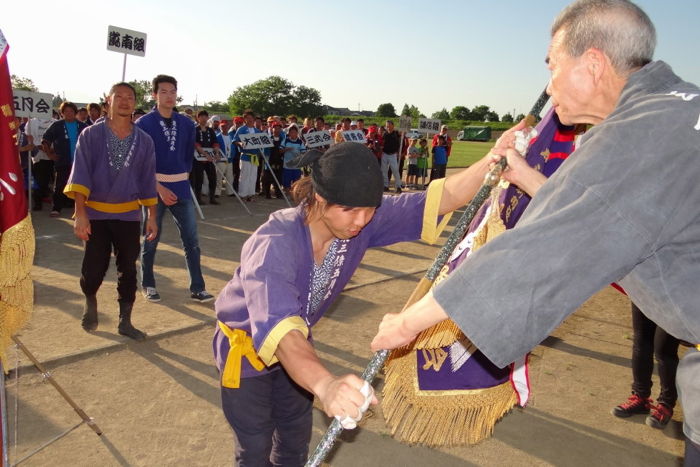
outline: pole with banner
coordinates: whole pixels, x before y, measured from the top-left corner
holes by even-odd
[[[108,25],[107,49],[113,51],[124,54],[123,62],[122,77],[121,81],[125,82],[127,55],[145,56],[147,33],[135,31],[129,29]]]
[[[52,115],[51,110],[51,104],[53,99],[53,95],[49,93],[41,93],[37,92],[13,89],[12,92],[14,115],[20,118],[26,118],[51,119]],[[31,204],[32,188],[32,162],[30,153],[27,163],[28,168],[27,187],[28,197],[27,210]]]
[[[9,47],[0,30],[0,363],[4,364],[6,353],[14,334],[28,321],[33,305],[33,285],[30,273],[35,249],[33,228],[31,218],[28,214],[18,150],[18,126],[15,121],[14,106],[14,98],[11,86],[7,55]],[[2,453],[3,465],[9,465],[7,434],[7,413],[4,401],[0,406],[2,422]],[[0,371],[0,383],[4,388],[5,380],[4,371]]]
[[[400,142],[398,156],[398,163],[400,168],[401,166],[402,156],[404,139],[407,132],[410,131],[410,127],[413,119],[409,116],[401,116],[399,120]]]
[[[267,159],[264,154],[264,149],[274,147],[273,141],[270,135],[266,133],[249,133],[240,135],[241,142],[243,143],[243,148],[248,149],[258,149],[261,157],[276,183],[289,207],[293,207],[285,193],[280,182],[271,167]]]
[[[248,208],[239,195],[229,180],[225,176],[223,172],[218,166],[217,162],[215,161],[217,157],[224,157],[220,151],[216,149],[212,148],[200,148],[210,156],[201,156],[196,150],[194,154],[194,159],[203,162],[209,162],[213,164],[216,171],[222,178],[238,200],[246,211],[252,216],[252,212]],[[200,212],[201,214],[201,208],[199,208]]]

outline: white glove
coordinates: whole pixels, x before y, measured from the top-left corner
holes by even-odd
[[[524,157],[528,148],[528,147],[531,140],[536,137],[538,133],[536,129],[533,128],[529,131],[519,130],[514,133],[515,137],[515,141],[514,145],[516,150]]]
[[[363,404],[360,408],[359,416],[355,418],[348,416],[336,416],[334,417],[340,421],[343,428],[348,430],[356,428],[357,424],[362,418],[363,415],[368,408],[374,395],[374,391],[371,385],[366,381],[360,389],[361,394],[366,398]]]

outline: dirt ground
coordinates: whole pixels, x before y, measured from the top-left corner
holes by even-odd
[[[187,274],[176,228],[166,214],[163,236],[156,260],[156,281],[163,302],[152,304],[137,296],[133,322],[150,336],[143,344],[118,336],[114,266],[110,270],[99,295],[100,328],[90,335],[79,328],[83,302],[78,283],[83,248],[73,235],[68,212],[61,219],[50,219],[46,210],[33,216],[38,241],[34,272],[36,295],[34,318],[18,336],[104,432],[100,438],[84,424],[20,464],[28,466],[218,466],[231,465],[233,448],[232,434],[220,410],[218,377],[212,361],[211,342],[215,321],[212,304],[203,305],[189,301]],[[628,299],[609,287],[588,301],[532,353],[530,370],[532,397],[526,409],[516,408],[496,425],[494,436],[476,446],[438,449],[404,445],[392,439],[377,407],[356,431],[344,433],[328,461],[331,466],[490,466],[494,465],[621,466],[675,466],[683,452],[680,407],[664,431],[647,427],[642,416],[624,420],[610,416],[610,409],[628,397],[630,382],[631,327]],[[332,372],[361,372],[371,356],[369,344],[384,313],[399,310],[437,252],[437,248],[417,242],[370,250],[339,302],[314,329],[317,350]],[[14,368],[7,380],[11,450],[13,464],[81,420],[20,352],[10,349],[8,367]],[[237,266],[242,242],[274,210],[285,206],[281,200],[259,200],[248,205],[255,215],[249,216],[234,198],[223,198],[221,206],[203,206],[206,220],[199,222],[202,265],[209,292],[218,294]],[[314,413],[313,449],[328,425],[328,419],[317,408]]]

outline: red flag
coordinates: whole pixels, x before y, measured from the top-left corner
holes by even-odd
[[[8,44],[0,32],[0,180],[0,235],[26,217],[27,213],[26,197],[24,195],[24,184],[18,149],[17,125],[15,121],[13,107],[13,97],[7,58]]]
[[[24,182],[18,153],[17,126],[14,117],[14,105],[7,58],[8,45],[0,30],[0,360],[4,359],[5,351],[14,335],[28,319],[33,305],[33,286],[30,273],[34,255],[34,233],[30,217],[27,212],[27,202],[24,192]]]

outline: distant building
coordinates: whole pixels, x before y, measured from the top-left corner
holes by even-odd
[[[347,108],[338,108],[326,105],[324,105],[324,111],[326,115],[352,116],[356,116],[359,115],[369,117],[373,117],[376,113],[373,111],[364,110],[360,111],[354,111]]]

